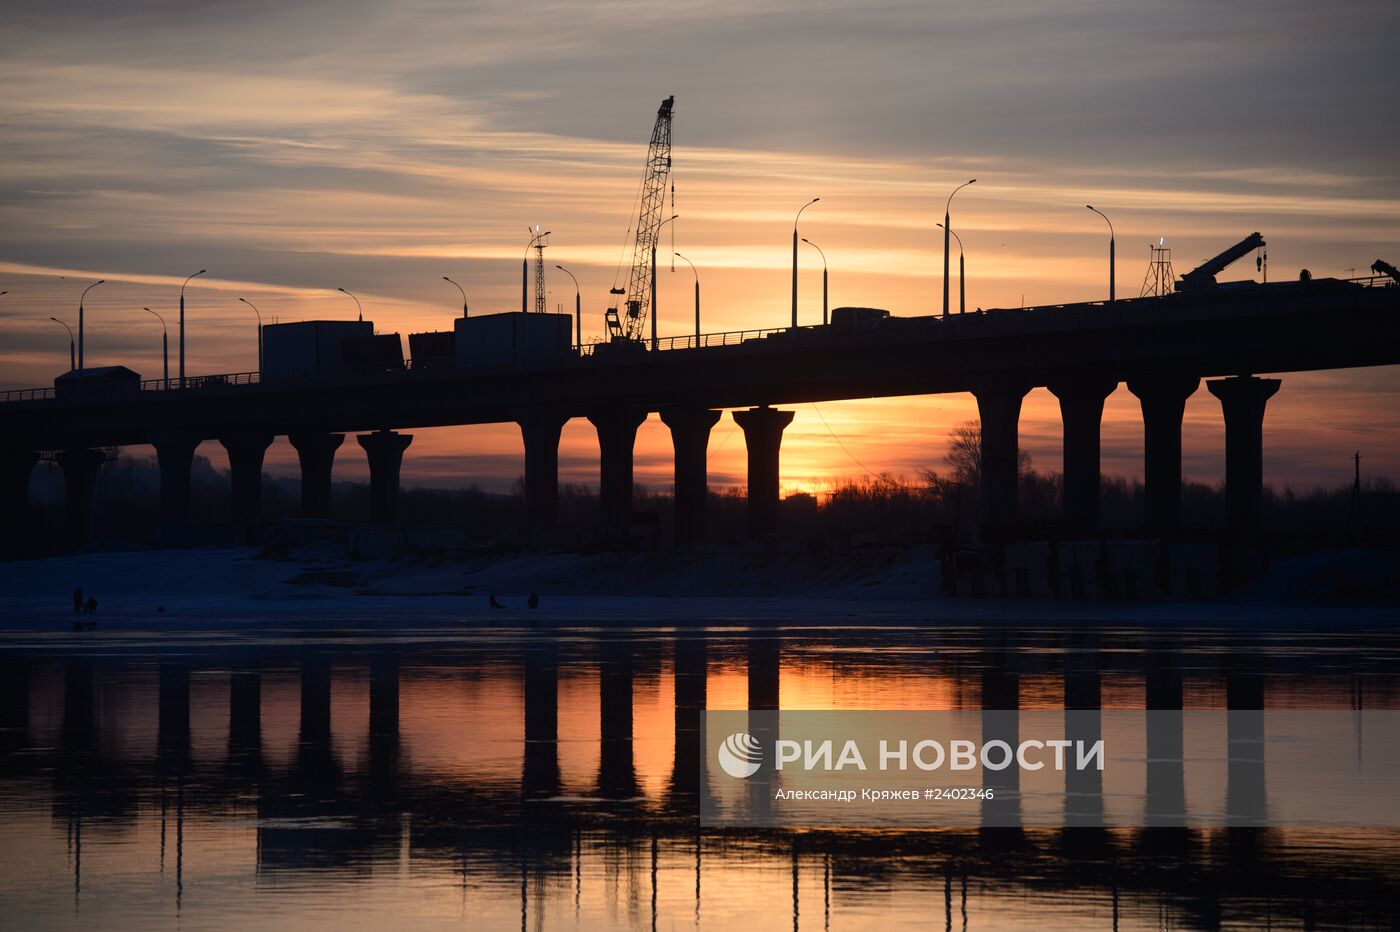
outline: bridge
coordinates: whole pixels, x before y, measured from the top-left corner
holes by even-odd
[[[669,339],[651,344],[578,346],[564,359],[517,360],[464,367],[412,365],[354,371],[319,381],[264,383],[256,373],[145,381],[138,392],[118,397],[58,397],[53,389],[12,390],[0,396],[0,496],[9,523],[23,521],[30,474],[41,453],[50,453],[64,471],[70,543],[82,544],[90,526],[93,483],[109,447],[154,444],[160,468],[162,517],[172,522],[188,517],[193,453],[199,442],[216,439],[228,450],[234,520],[257,521],[264,452],[277,435],[286,435],[299,454],[304,517],[328,515],[333,461],[346,433],[356,433],[369,461],[374,520],[393,524],[401,463],[413,428],[513,422],[522,430],[528,522],[537,531],[557,523],[558,444],[563,425],[572,418],[586,418],[598,429],[603,526],[620,533],[631,524],[634,433],[652,411],[670,428],[675,447],[676,542],[703,540],[707,491],[706,454],[711,429],[727,408],[746,437],[749,533],[760,540],[777,529],[781,436],[795,415],[782,404],[971,391],[979,406],[982,446],[981,526],[984,540],[1006,539],[1016,532],[1018,418],[1024,394],[1046,386],[1059,400],[1064,426],[1064,519],[1074,533],[1092,536],[1099,529],[1100,425],[1104,399],[1122,381],[1139,398],[1143,415],[1148,532],[1170,537],[1180,520],[1182,414],[1203,379],[1221,404],[1226,428],[1226,482],[1230,532],[1248,536],[1257,527],[1262,487],[1262,422],[1266,404],[1282,381],[1254,375],[1400,364],[1400,288],[1388,277],[1258,284],[1249,282],[1157,297],[984,311],[960,315],[889,318],[867,327],[814,326]]]

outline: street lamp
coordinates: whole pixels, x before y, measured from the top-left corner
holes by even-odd
[[[803,211],[819,201],[821,197],[816,197],[800,208],[795,217],[793,230],[792,247],[792,274],[791,297],[791,326],[795,329],[798,324],[798,242],[799,238],[798,229],[798,222]]]
[[[63,326],[68,332],[70,336],[70,370],[76,369],[75,350],[75,340],[72,327],[59,319],[51,316],[50,320]]]
[[[1109,302],[1113,303],[1116,298],[1115,268],[1116,264],[1115,255],[1115,236],[1111,220],[1101,211],[1091,205],[1086,205],[1087,209],[1091,210],[1103,218],[1108,223],[1110,231],[1110,291]]]
[[[945,207],[945,219],[943,224],[944,232],[943,295],[943,317],[949,316],[949,288],[948,284],[950,257],[950,242],[949,237],[951,200],[956,193],[964,187],[977,182],[975,178],[960,185],[950,194]]]
[[[337,288],[338,291],[345,294],[353,299],[357,306],[357,319],[362,322],[363,320],[362,306],[359,300],[354,294],[343,288]]]
[[[147,306],[142,309],[153,315],[161,322],[163,330],[162,342],[163,364],[163,385],[164,389],[169,390],[168,343],[168,329],[162,316]]]
[[[673,255],[682,259],[689,264],[694,275],[695,332],[696,340],[696,346],[699,347],[701,334],[700,313],[700,284],[698,276],[698,271],[692,261],[678,252]]]
[[[801,240],[817,250],[821,256],[823,263],[823,325],[828,325],[828,269],[827,260],[823,250],[814,243],[805,237]]]
[[[184,388],[186,384],[185,353],[185,303],[184,296],[185,288],[191,279],[197,276],[205,274],[206,270],[202,269],[187,277],[181,287],[179,302],[179,375],[180,388]]]
[[[80,297],[78,334],[77,346],[78,350],[78,360],[77,369],[82,370],[84,366],[84,300],[88,292],[99,285],[104,283],[106,280],[99,280],[86,288]]]
[[[652,240],[651,249],[651,335],[652,351],[658,350],[658,296],[656,267],[657,253],[657,243],[660,238],[660,231],[666,224],[678,219],[679,215],[673,215],[657,225],[656,233]]]
[[[258,370],[260,379],[264,367],[263,336],[263,326],[259,309],[251,302],[241,297],[238,300],[253,309],[258,321],[258,337],[257,341],[258,355]]]
[[[965,313],[965,251],[960,237],[956,232],[949,229],[942,224],[936,224],[936,226],[945,229],[945,233],[951,233],[958,243],[960,252],[959,270],[960,292],[960,297],[959,314]]]
[[[535,248],[536,242],[551,235],[550,231],[540,232],[539,225],[532,227],[527,227],[527,232],[531,232],[531,237],[522,261],[522,295],[521,312],[525,314],[528,310],[528,277],[529,255],[530,249]]]
[[[462,296],[463,302],[462,308],[464,320],[468,317],[468,307],[466,294],[461,285],[449,277],[443,276],[443,280],[453,285],[458,289]]]
[[[574,282],[576,289],[575,316],[576,318],[576,341],[578,348],[578,354],[582,356],[581,313],[581,291],[578,281],[572,272],[560,265],[554,266],[560,270],[565,272]]]

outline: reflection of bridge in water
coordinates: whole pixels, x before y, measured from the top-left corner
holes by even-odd
[[[893,681],[912,670],[949,684],[954,706],[984,709],[985,730],[1014,740],[1019,709],[1131,707],[1166,710],[1217,705],[1252,711],[1269,705],[1394,706],[1393,653],[1365,640],[1313,638],[1308,653],[1247,648],[1253,635],[1214,639],[1135,632],[1014,632],[996,629],[928,637],[901,632],[863,634],[863,649],[838,653],[778,632],[715,632],[561,639],[541,634],[450,647],[310,643],[252,648],[171,644],[152,655],[10,652],[2,660],[5,795],[49,801],[72,840],[75,891],[80,890],[83,831],[134,832],[138,821],[160,812],[162,860],[174,860],[178,895],[189,883],[182,842],[187,819],[256,818],[256,871],[365,870],[402,852],[461,874],[462,884],[518,884],[523,919],[551,890],[588,882],[580,863],[598,859],[652,894],[683,867],[698,916],[705,906],[704,878],[732,862],[791,865],[793,920],[893,885],[928,891],[928,909],[954,922],[968,886],[1013,885],[1028,895],[1099,902],[1112,909],[1161,910],[1191,924],[1218,925],[1225,916],[1344,921],[1350,910],[1395,918],[1400,895],[1400,858],[1379,848],[1309,847],[1295,833],[1260,829],[1105,829],[1094,774],[1067,774],[1069,830],[944,830],[857,832],[701,831],[696,820],[700,793],[698,729],[714,670],[745,671],[749,708],[778,708],[785,678],[829,677],[838,684]],[[472,678],[515,693],[521,719],[505,724],[487,708],[460,707],[448,715],[467,751],[501,740],[519,741],[519,772],[488,766],[475,773],[414,764],[413,739],[402,731],[404,685],[417,697],[455,678]],[[672,684],[673,744],[661,790],[644,789],[634,751],[667,738],[634,732],[637,685],[664,679]],[[569,771],[560,758],[561,682],[597,681],[597,769]],[[1180,729],[1148,733],[1147,806],[1159,816],[1186,812]],[[279,711],[262,689],[266,679],[295,680],[299,697],[294,749],[281,761],[270,751],[264,722]],[[346,727],[334,708],[335,684],[368,682],[365,726]],[[1253,799],[1247,784],[1265,779],[1261,761],[1231,758],[1229,799]],[[154,701],[154,741],[136,738],[143,698]],[[209,712],[227,675],[227,714]],[[212,754],[204,730],[223,735],[227,746]],[[910,706],[930,707],[930,697],[906,693]]]

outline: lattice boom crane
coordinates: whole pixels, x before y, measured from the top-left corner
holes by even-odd
[[[641,342],[645,322],[653,301],[651,286],[654,249],[661,225],[667,178],[671,168],[671,124],[674,97],[668,97],[660,105],[651,137],[640,199],[640,208],[627,289],[616,287],[610,289],[610,295],[625,296],[625,306],[620,310],[616,303],[607,309],[606,320],[609,336],[612,341]]]

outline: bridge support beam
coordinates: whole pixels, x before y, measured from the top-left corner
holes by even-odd
[[[1207,388],[1221,402],[1226,428],[1226,501],[1229,530],[1239,538],[1251,538],[1259,532],[1262,492],[1262,424],[1267,402],[1279,389],[1282,380],[1243,376],[1232,378],[1208,381]]]
[[[1176,531],[1180,526],[1182,478],[1181,474],[1182,422],[1186,400],[1198,389],[1200,379],[1196,377],[1178,374],[1159,374],[1129,380],[1128,389],[1139,398],[1144,420],[1144,478],[1148,529],[1158,534],[1168,535]]]
[[[400,482],[400,473],[403,455],[413,440],[413,436],[388,430],[381,430],[370,434],[358,435],[357,440],[366,453],[370,471],[370,486],[371,520],[375,525],[392,526],[397,522],[397,510]]]
[[[619,410],[589,414],[589,420],[597,430],[600,449],[600,494],[602,525],[605,533],[625,535],[631,526],[633,493],[633,453],[637,428],[647,419],[646,410]]]
[[[782,436],[785,429],[793,420],[795,412],[777,410],[767,406],[732,412],[733,420],[744,432],[747,449],[748,478],[747,483],[747,500],[749,535],[753,540],[775,536],[778,526],[779,494],[779,456]]]
[[[1100,527],[1100,482],[1101,424],[1104,401],[1116,388],[1118,382],[1110,377],[1080,376],[1056,381],[1047,386],[1059,401],[1063,426],[1063,515],[1067,527],[1077,535],[1096,536]]]
[[[1018,491],[1018,424],[1022,401],[1031,386],[1017,381],[998,379],[985,381],[973,389],[978,405],[981,435],[980,474],[981,485],[980,492],[981,530],[984,541],[1005,540],[1010,536],[1016,523]]]
[[[231,517],[234,523],[245,523],[255,521],[260,517],[263,460],[267,449],[274,440],[273,434],[256,432],[234,433],[219,439],[227,452],[231,477]]]
[[[160,478],[161,521],[166,524],[187,520],[190,512],[192,463],[194,454],[202,438],[190,433],[178,431],[159,431],[151,435],[150,440],[156,449]]]
[[[33,536],[29,522],[29,503],[28,492],[33,468],[40,455],[34,450],[5,448],[0,450],[0,539],[0,557],[15,558],[25,553],[27,540]]]
[[[330,514],[332,469],[335,452],[343,442],[344,434],[312,432],[298,432],[288,436],[289,441],[298,452],[301,470],[301,509],[303,518],[328,518]]]
[[[555,526],[558,522],[558,450],[562,427],[570,418],[549,412],[530,411],[516,418],[521,431],[524,448],[524,472],[527,518],[529,529],[536,531]]]
[[[69,547],[76,548],[90,541],[93,528],[93,498],[98,471],[107,458],[104,450],[79,448],[59,452],[55,457],[64,474],[66,499],[65,504],[65,518],[66,540]]]
[[[721,416],[721,411],[700,408],[669,408],[661,412],[661,419],[671,432],[675,455],[674,486],[675,541],[678,546],[692,546],[704,541],[708,492],[707,481],[707,448],[711,430]]]

